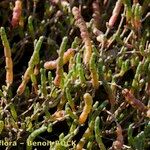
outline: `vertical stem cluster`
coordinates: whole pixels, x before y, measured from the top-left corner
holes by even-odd
[[[64,51],[65,51],[68,39],[67,37],[64,37],[61,44],[59,52],[59,56],[57,65],[56,70],[56,76],[54,80],[54,84],[57,86],[60,86],[63,75],[63,61]]]
[[[20,85],[17,90],[17,94],[20,95],[24,92],[26,85],[31,77],[32,73],[33,75],[34,68],[39,62],[39,51],[41,47],[42,43],[44,39],[44,38],[42,35],[37,42],[35,46],[34,51],[28,64],[28,67],[22,79],[22,83]]]

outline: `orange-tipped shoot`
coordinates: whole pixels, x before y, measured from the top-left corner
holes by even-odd
[[[71,48],[69,49],[64,53],[63,60],[63,64],[64,66],[67,62],[68,64],[68,62],[70,59],[70,58],[74,56],[75,52],[75,50]],[[58,61],[58,59],[51,61],[49,61],[45,62],[44,67],[46,69],[47,69],[51,70],[56,69]]]
[[[88,93],[85,93],[83,97],[85,104],[85,105],[81,114],[79,117],[79,123],[82,124],[86,122],[84,121],[86,121],[89,114],[92,108],[93,100],[92,96]]]

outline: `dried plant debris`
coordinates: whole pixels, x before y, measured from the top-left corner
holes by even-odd
[[[10,150],[17,149],[21,150],[25,149],[30,150],[36,149],[40,150],[43,147],[48,150],[95,150],[99,149],[104,150],[144,150],[149,149],[150,145],[150,40],[150,23],[149,0],[81,0],[77,1],[73,0],[9,0],[5,1],[0,1],[0,93],[0,149]]]

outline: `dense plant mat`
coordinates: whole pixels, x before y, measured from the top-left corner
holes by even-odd
[[[150,43],[150,12],[148,12],[150,5],[150,0],[1,0],[0,3],[0,100],[0,149],[30,150],[35,149],[39,150],[43,147],[50,150],[80,150],[84,149],[89,150],[147,150],[150,146]]]

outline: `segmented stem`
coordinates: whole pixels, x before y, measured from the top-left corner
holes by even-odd
[[[81,13],[77,7],[73,7],[72,12],[76,21],[76,25],[79,27],[81,34],[81,36],[85,44],[85,49],[83,59],[84,64],[88,67],[89,61],[91,57],[92,53],[92,46],[90,37],[88,31],[86,24],[81,14]]]

